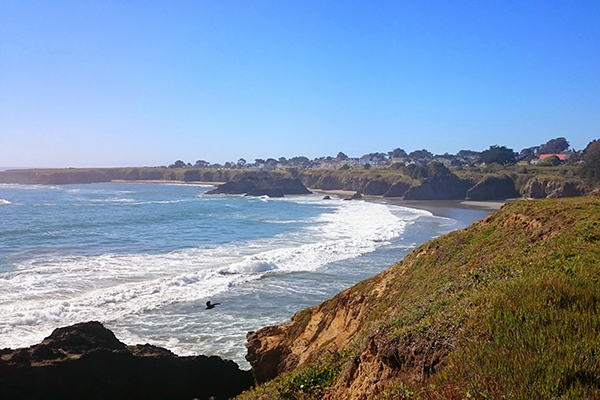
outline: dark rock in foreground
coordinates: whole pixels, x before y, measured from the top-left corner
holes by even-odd
[[[126,346],[99,322],[88,322],[57,329],[40,344],[17,350],[8,349],[0,350],[0,399],[183,399],[190,400],[194,398],[205,400],[212,396],[217,400],[230,398],[253,386],[253,377],[249,371],[241,371],[233,361],[227,361],[215,356],[178,357],[167,349],[149,345]]]
[[[311,193],[302,183],[299,179],[287,178],[257,177],[248,177],[240,180],[228,182],[217,187],[216,189],[206,192],[206,194],[245,194],[249,196],[257,196],[282,197],[285,195],[310,194]]]

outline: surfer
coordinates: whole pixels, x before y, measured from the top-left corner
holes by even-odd
[[[210,299],[209,301],[206,302],[206,309],[213,309],[216,305],[220,305],[220,303],[211,303]]]

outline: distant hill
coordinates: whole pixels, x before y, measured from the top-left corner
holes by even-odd
[[[0,166],[0,172],[6,171],[7,170],[24,169],[23,167],[4,167]],[[28,167],[27,169],[29,169]]]

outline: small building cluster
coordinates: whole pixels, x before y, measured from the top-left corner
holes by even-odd
[[[455,154],[446,153],[439,155],[435,155],[425,149],[414,151],[408,154],[400,147],[386,153],[369,153],[359,157],[349,157],[341,151],[336,157],[329,156],[319,157],[312,160],[304,156],[300,156],[289,158],[282,157],[278,158],[256,159],[251,163],[242,158],[236,162],[216,163],[212,164],[204,160],[199,160],[192,164],[178,160],[168,168],[194,168],[263,170],[284,169],[308,169],[312,168],[333,169],[370,168],[374,166],[380,168],[394,168],[398,166],[415,164],[419,165],[437,162],[448,168],[453,167],[479,166],[495,163],[503,165],[509,164],[558,165],[581,160],[582,151],[569,150],[569,144],[564,137],[549,140],[546,144],[524,149],[517,153],[510,149],[503,146],[492,146],[487,150],[480,152],[468,150],[462,150]]]

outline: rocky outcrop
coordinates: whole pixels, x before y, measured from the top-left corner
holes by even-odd
[[[0,399],[183,399],[190,400],[194,398],[206,400],[213,396],[217,399],[228,399],[249,388],[253,382],[250,372],[241,371],[234,362],[206,356],[180,357],[165,349],[149,345],[127,346],[116,338],[113,333],[98,322],[90,322],[57,329],[40,344],[17,350],[5,349],[0,351]]]
[[[474,186],[467,191],[466,200],[491,200],[513,198],[519,197],[518,191],[516,190],[514,181],[507,174],[502,176],[489,176],[484,178]]]
[[[380,307],[387,302],[386,298],[390,295],[390,288],[397,276],[402,273],[402,266],[398,264],[374,277],[366,280],[317,306],[296,313],[289,323],[268,327],[247,333],[247,344],[248,352],[246,359],[250,362],[256,382],[261,383],[272,379],[280,374],[319,359],[324,354],[331,354],[347,347],[356,340],[360,333],[367,331],[373,323],[373,312],[378,309],[381,314],[387,312]],[[416,343],[409,349],[412,355],[404,354],[407,349],[400,349],[401,345],[389,341],[384,334],[376,330],[362,343],[360,352],[368,363],[360,362],[362,368],[373,369],[393,375],[413,376],[412,380],[422,379],[422,363],[415,367],[406,361],[392,361],[396,360],[418,358],[417,354],[424,354],[427,343]],[[348,379],[354,381],[358,376],[355,370]],[[374,374],[374,380],[380,375]]]
[[[467,180],[462,180],[453,174],[448,175],[425,179],[421,184],[410,187],[404,194],[403,198],[407,200],[461,200],[465,199],[468,190],[473,184]]]
[[[388,192],[390,188],[390,184],[382,180],[372,180],[366,184],[361,192],[368,195],[383,195]]]
[[[578,182],[568,181],[531,178],[526,184],[521,191],[521,196],[528,198],[549,198],[572,197],[583,196],[588,192],[588,188]]]
[[[264,328],[247,333],[247,344],[248,352],[246,359],[250,362],[255,379],[257,383],[262,383],[272,379],[278,375],[315,360],[322,354],[331,351],[337,351],[346,347],[365,326],[368,322],[370,309],[364,307],[365,296],[355,291],[346,290],[320,305],[307,309],[295,314],[289,323]],[[369,288],[378,286],[374,281],[379,279],[373,278],[368,281]]]
[[[257,177],[249,177],[236,181],[231,181],[217,187],[216,189],[206,192],[206,194],[245,194],[249,196],[261,196],[265,195],[271,197],[282,197],[285,195],[292,195],[309,194],[311,193],[302,183],[299,179],[285,178],[277,178],[267,177],[263,178]]]
[[[342,190],[360,192],[365,195],[381,195],[385,197],[399,197],[412,200],[446,200],[465,199],[467,190],[473,185],[472,181],[461,179],[452,173],[445,175],[428,178],[419,183],[409,183],[399,174],[382,175],[375,173],[366,174],[359,171],[344,171],[333,170],[329,171],[305,171],[300,174],[302,181],[308,187],[323,190]]]
[[[385,195],[389,197],[401,197],[405,191],[410,185],[398,182],[401,177],[400,175],[383,176],[377,173],[371,173],[367,174],[360,171],[330,170],[318,170],[314,171],[308,170],[298,172],[299,176],[305,186],[311,188],[322,190],[333,190],[358,191],[366,195]],[[406,185],[404,190],[398,196],[399,190],[402,185]],[[394,185],[400,185],[393,190],[390,191]]]
[[[447,339],[436,340],[417,338],[402,342],[377,329],[374,313],[386,313],[394,307],[382,308],[391,294],[390,290],[398,276],[403,274],[403,267],[398,264],[382,273],[340,293],[330,300],[295,314],[289,323],[264,328],[247,334],[248,353],[246,359],[250,362],[256,383],[261,383],[321,359],[328,354],[333,354],[343,349],[358,345],[357,358],[344,368],[334,387],[329,389],[325,399],[370,399],[394,382],[419,382],[438,371],[446,364],[452,341]],[[366,332],[370,332],[364,339],[358,340]]]
[[[402,197],[411,186],[409,184],[402,182],[392,184],[389,188],[388,191],[383,194],[384,197]]]

